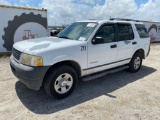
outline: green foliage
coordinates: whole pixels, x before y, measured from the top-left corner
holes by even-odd
[[[0,54],[0,58],[6,58],[10,56],[12,54],[7,54],[3,53],[5,54]]]
[[[58,32],[58,33],[64,29],[65,28],[56,28],[55,30],[59,31]]]

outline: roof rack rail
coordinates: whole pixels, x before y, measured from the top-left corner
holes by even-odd
[[[119,20],[126,21],[130,21],[141,22],[138,20],[128,19],[122,18],[110,18],[110,20]]]

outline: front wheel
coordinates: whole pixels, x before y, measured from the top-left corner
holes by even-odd
[[[62,66],[58,66],[52,69],[51,70],[47,76],[44,83],[44,88],[48,95],[52,97],[54,96],[55,97],[59,99],[60,99],[64,98],[68,96],[72,93],[75,88],[77,84],[78,80],[77,74],[73,68],[66,65],[60,65]]]
[[[142,63],[142,57],[140,53],[135,53],[131,60],[129,64],[129,69],[127,69],[131,72],[138,72],[140,70]]]

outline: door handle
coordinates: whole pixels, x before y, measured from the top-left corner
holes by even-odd
[[[118,46],[115,44],[113,45],[111,45],[110,48],[116,48]]]
[[[133,45],[137,44],[137,42],[132,42]]]

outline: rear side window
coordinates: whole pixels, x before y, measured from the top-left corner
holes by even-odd
[[[140,37],[141,38],[148,38],[149,36],[147,30],[143,24],[137,24],[135,25],[137,30]]]
[[[131,25],[129,24],[118,23],[117,26],[118,24],[118,35],[119,41],[126,40],[133,40],[134,39],[134,35]]]

